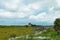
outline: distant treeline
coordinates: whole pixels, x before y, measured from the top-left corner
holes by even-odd
[[[0,25],[1,28],[8,27],[23,27],[25,26],[20,26],[10,25],[11,26],[4,25]]]
[[[38,25],[30,25],[32,26],[24,25],[16,25],[18,26],[14,25],[9,25],[11,26],[4,25],[0,25],[1,28],[8,27],[54,27],[52,25],[48,26]]]

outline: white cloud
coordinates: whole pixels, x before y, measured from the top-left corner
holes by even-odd
[[[36,10],[40,8],[42,6],[38,3],[34,3],[27,5],[32,9]]]
[[[19,5],[17,4],[19,4],[23,1],[21,0],[7,0],[9,1],[4,1],[4,3],[2,3],[5,7],[6,9],[11,10],[17,10],[17,9]]]
[[[42,21],[48,21],[47,18],[48,18],[46,13],[44,11],[43,13],[39,13],[39,14],[35,16],[36,15],[31,15],[29,19],[31,20]]]
[[[12,18],[13,17],[12,13],[8,12],[4,10],[0,10],[0,19],[1,17],[4,18]]]
[[[23,18],[27,16],[23,13],[17,13],[19,12],[15,13],[3,10],[2,8],[0,11],[0,18]]]
[[[19,7],[19,11],[27,12],[32,10],[27,6],[29,5],[22,5]]]
[[[5,6],[6,8],[12,10],[10,9],[14,10],[18,7],[17,6],[11,3],[7,3],[6,1]]]
[[[56,0],[56,6],[59,7],[60,7],[60,0]]]
[[[19,10],[18,11],[28,12],[32,12],[40,9],[41,7],[40,3],[36,2],[28,4],[27,5],[23,4],[19,6]]]
[[[23,13],[18,13],[16,14],[17,18],[25,18],[27,15]]]

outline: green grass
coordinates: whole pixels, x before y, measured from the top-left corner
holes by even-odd
[[[52,39],[53,40],[60,40],[60,33],[58,33],[55,31],[54,30],[52,27],[51,29],[49,29],[45,32],[44,32],[38,36],[43,36],[50,37],[50,40]]]

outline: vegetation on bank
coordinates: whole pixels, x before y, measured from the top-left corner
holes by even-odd
[[[56,31],[52,28],[51,28],[46,31],[40,34],[36,35],[30,35],[31,38],[28,37],[28,39],[25,38],[27,37],[15,39],[18,40],[60,40],[60,31],[59,33],[55,32]],[[43,37],[50,37],[45,39],[41,38],[43,39],[39,38],[35,38],[35,39],[32,37],[40,37],[38,36]]]

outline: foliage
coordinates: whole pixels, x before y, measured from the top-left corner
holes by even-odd
[[[54,23],[54,27],[55,31],[59,32],[60,28],[60,18],[57,18]]]

